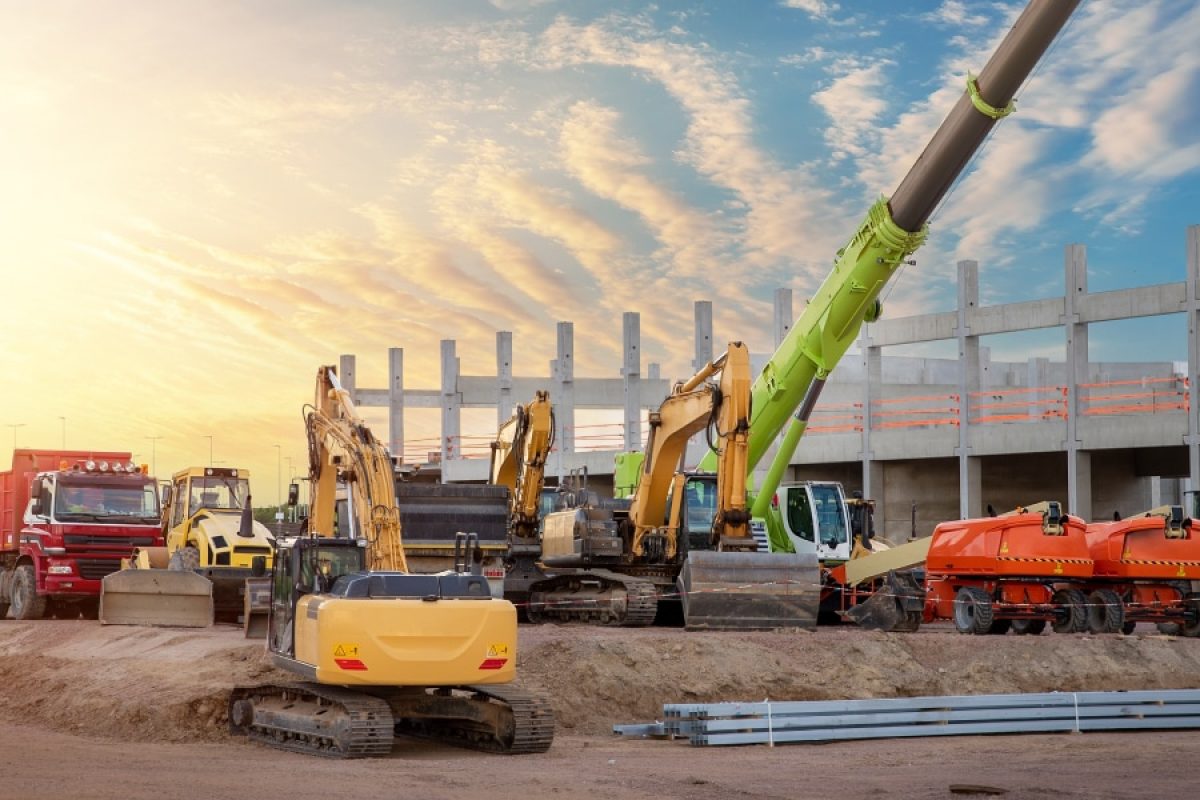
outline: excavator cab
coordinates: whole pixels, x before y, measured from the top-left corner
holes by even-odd
[[[268,630],[268,641],[271,652],[290,657],[294,656],[294,620],[296,606],[301,597],[310,594],[325,594],[331,591],[337,579],[343,575],[362,572],[366,569],[365,549],[352,539],[301,537],[287,540],[277,540],[272,585],[271,609]]]

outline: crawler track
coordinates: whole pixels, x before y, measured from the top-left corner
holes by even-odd
[[[651,581],[605,570],[587,570],[573,573],[560,574],[536,585],[530,595],[530,603],[526,612],[528,620],[533,623],[548,621],[573,622],[630,627],[644,627],[653,624],[658,608],[658,591]]]
[[[235,689],[230,697],[229,716],[231,732],[278,749],[331,758],[361,758],[387,755],[392,750],[394,725],[391,710],[385,700],[345,688],[305,683]]]
[[[552,744],[555,727],[553,712],[547,699],[515,686],[474,686],[430,689],[374,687],[366,691],[307,683],[237,688],[230,697],[229,714],[231,732],[278,749],[330,758],[357,758],[385,756],[391,752],[396,733],[493,753],[518,754],[545,752]]]

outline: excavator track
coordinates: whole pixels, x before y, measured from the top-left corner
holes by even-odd
[[[380,696],[387,701],[396,720],[396,734],[446,743],[473,750],[510,755],[541,753],[548,750],[553,740],[555,725],[553,711],[547,699],[518,686],[471,686],[422,690],[399,690]]]
[[[550,621],[573,622],[629,627],[646,627],[654,622],[658,606],[658,590],[652,582],[605,570],[588,570],[575,573],[562,573],[533,587],[526,616],[531,623]]]
[[[304,683],[235,688],[230,698],[229,717],[231,732],[278,749],[331,758],[359,758],[385,756],[391,752],[394,738],[394,723],[391,709],[385,700],[362,692],[333,686]]]

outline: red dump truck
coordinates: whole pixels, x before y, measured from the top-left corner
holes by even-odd
[[[11,469],[0,473],[0,620],[11,611],[15,619],[35,619],[51,616],[96,616],[103,577],[121,568],[121,559],[130,557],[135,547],[163,545],[156,481],[143,468],[133,464],[129,452],[110,452],[16,449]]]

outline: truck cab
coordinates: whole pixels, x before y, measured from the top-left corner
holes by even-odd
[[[46,616],[96,616],[103,577],[119,569],[136,547],[149,547],[163,544],[159,527],[159,503],[155,483],[142,466],[133,464],[128,453],[16,450],[12,469],[0,475],[0,619],[11,609],[15,619],[37,619]]]

